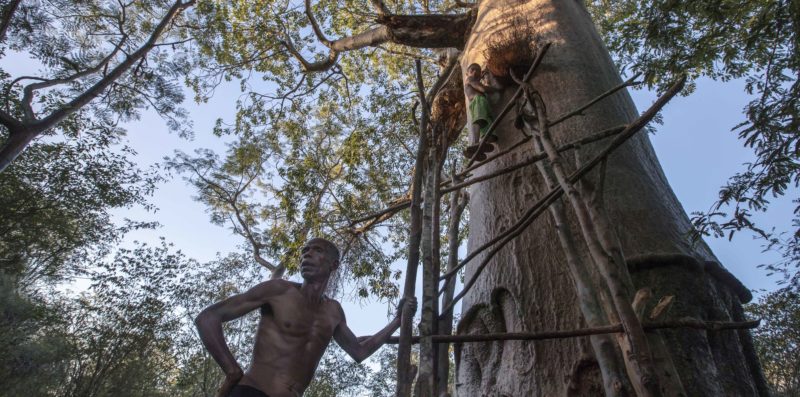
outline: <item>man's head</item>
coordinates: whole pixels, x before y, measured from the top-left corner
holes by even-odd
[[[301,256],[300,271],[303,278],[308,280],[315,279],[329,278],[332,273],[339,267],[339,251],[335,244],[323,238],[312,238],[301,248]]]
[[[473,63],[468,66],[467,70],[467,74],[469,77],[478,78],[481,76],[481,67],[478,63]]]

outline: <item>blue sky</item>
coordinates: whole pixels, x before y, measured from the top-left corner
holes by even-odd
[[[731,128],[743,119],[741,111],[748,100],[739,81],[723,83],[702,79],[693,95],[675,98],[663,112],[664,124],[659,126],[651,139],[669,181],[687,213],[707,210],[717,198],[719,187],[745,163],[753,158],[752,150],[743,147]],[[145,241],[153,241],[159,236],[164,236],[188,255],[202,261],[214,258],[216,254],[235,250],[241,239],[231,234],[228,229],[210,224],[204,206],[191,199],[195,192],[177,176],[162,185],[152,200],[160,209],[156,214],[150,214],[137,210],[121,212],[117,216],[158,220],[163,226],[155,231],[141,232],[131,237]],[[209,133],[217,117],[231,120],[239,93],[236,84],[229,84],[218,91],[208,104],[185,104],[192,114],[196,135],[194,141],[186,141],[168,132],[165,125],[157,116],[148,114],[139,122],[129,126],[129,141],[138,153],[138,161],[144,164],[157,162],[179,149],[187,152],[200,147],[223,149],[221,141]],[[748,287],[755,290],[771,290],[776,288],[776,279],[767,277],[765,271],[757,268],[758,264],[772,262],[778,259],[776,253],[762,253],[761,242],[741,233],[730,242],[726,239],[706,239],[722,263]],[[349,316],[348,321],[356,333],[366,334],[380,329],[383,324],[374,320],[385,317],[387,310],[384,303],[345,302],[345,309]],[[789,230],[792,206],[789,198],[773,202],[771,211],[759,217],[765,225],[775,226],[780,230]],[[631,92],[638,109],[645,109],[656,97],[654,93],[641,90]]]
[[[687,213],[707,210],[717,198],[719,187],[753,157],[752,150],[743,147],[731,128],[743,119],[741,111],[749,100],[740,81],[722,83],[702,79],[691,96],[675,98],[663,112],[664,123],[651,138],[668,180]],[[161,186],[151,200],[159,209],[156,213],[149,213],[137,208],[115,212],[116,217],[159,221],[163,226],[155,231],[138,231],[129,236],[131,240],[156,242],[161,235],[189,256],[203,262],[236,249],[242,240],[228,229],[211,224],[204,206],[193,200],[194,191],[177,175]],[[187,140],[170,133],[162,120],[152,112],[146,112],[139,121],[127,125],[129,144],[138,152],[135,160],[144,166],[162,161],[165,156],[172,156],[177,148],[187,153],[197,148],[213,148],[221,152],[225,143],[210,133],[217,118],[232,120],[235,110],[235,103],[240,95],[238,84],[228,83],[219,88],[209,103],[196,104],[191,102],[192,94],[187,94],[188,102],[184,104],[191,114],[195,132],[194,140]],[[725,239],[706,239],[722,263],[748,287],[755,290],[774,290],[778,279],[768,277],[758,264],[773,262],[780,258],[776,253],[762,253],[762,243],[745,234],[740,234],[730,242]],[[384,324],[375,318],[386,318],[387,306],[379,302],[343,302],[349,316],[348,321],[357,334],[368,334],[381,328]],[[763,226],[775,227],[779,230],[790,230],[792,207],[791,198],[774,200],[770,212],[758,216]],[[30,74],[35,68],[25,58],[11,55],[3,59],[0,65],[13,75]],[[646,109],[655,98],[653,92],[633,90],[632,95],[639,109]],[[797,197],[794,189],[790,196]]]
[[[651,138],[655,149],[670,184],[687,213],[708,210],[718,197],[719,188],[735,173],[745,167],[741,164],[754,160],[752,149],[743,147],[732,127],[744,120],[742,109],[751,100],[744,92],[743,81],[717,82],[705,79],[699,82],[696,92],[689,96],[675,98],[663,112],[664,123]],[[777,278],[769,278],[763,269],[757,268],[759,264],[776,262],[781,256],[774,252],[763,252],[762,241],[754,239],[751,234],[743,233],[734,236],[733,240],[706,238],[706,241],[723,264],[749,288],[756,290],[772,290],[776,288]],[[793,206],[791,199],[797,196],[797,189],[791,189],[788,196],[773,200],[769,212],[755,215],[762,227],[790,231]],[[655,99],[655,94],[644,91],[633,91],[632,95],[640,110]]]

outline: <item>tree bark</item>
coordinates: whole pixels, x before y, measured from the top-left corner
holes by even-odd
[[[461,217],[466,207],[468,200],[468,196],[458,189],[457,191],[451,193],[450,200],[450,212],[447,237],[448,243],[447,272],[453,270],[458,264],[459,233]],[[444,345],[440,344],[438,347],[437,356],[438,367],[437,368],[437,396],[441,396],[448,392],[449,388],[450,363],[449,354],[449,345]],[[438,333],[448,335],[452,333],[453,327],[453,314],[451,310],[447,313],[444,313],[442,317],[439,321],[438,329]],[[447,307],[454,297],[456,278],[451,278],[446,281],[443,294],[441,307]],[[451,175],[451,179],[455,181],[455,168]]]
[[[691,257],[700,264],[717,259],[704,243],[693,244],[686,234],[691,224],[667,182],[646,135],[635,136],[608,159],[602,193],[608,216],[625,257],[645,258],[629,263],[635,288],[652,287],[656,296],[676,295],[671,315],[677,317],[691,315],[704,321],[733,318],[743,299],[729,282],[700,265],[690,270],[671,261],[652,263],[651,258]],[[622,82],[581,1],[534,0],[512,3],[500,0],[485,0],[478,5],[476,21],[465,46],[461,66],[464,71],[471,62],[485,65],[487,43],[518,26],[518,16],[524,16],[532,28],[531,41],[553,44],[531,83],[542,95],[550,115],[566,114]],[[553,220],[543,217],[501,251],[464,300],[458,334],[479,334],[501,332],[534,332],[552,329],[576,329],[584,323]],[[596,384],[595,390],[603,390],[599,368],[581,363],[585,340],[574,338],[534,344],[524,341],[512,341],[465,344],[458,356],[456,380],[458,396],[487,395],[568,395],[568,378]],[[662,331],[673,361],[689,395],[758,395],[757,381],[750,374],[756,364],[746,361],[738,334],[683,329]],[[469,251],[505,230],[530,203],[548,192],[547,185],[533,167],[527,167],[471,186]],[[601,130],[629,123],[638,114],[627,92],[621,91],[600,101],[581,115],[564,120],[551,128],[554,145],[562,145]],[[528,142],[489,164],[474,170],[477,178],[530,158],[533,143]],[[507,149],[522,137],[509,116],[497,129],[499,150]],[[516,85],[487,96],[496,116],[516,89]],[[576,149],[579,158],[589,158],[606,144],[602,141]],[[481,257],[466,268],[466,278],[470,278]],[[591,260],[584,246],[579,259],[585,264]],[[577,221],[572,215],[566,220],[576,231]],[[597,179],[597,171],[588,176]]]
[[[438,196],[438,172],[437,145],[431,144],[428,148],[427,164],[425,168],[425,178],[426,182],[424,190],[422,240],[421,244],[423,259],[423,297],[419,332],[421,338],[419,353],[419,369],[417,381],[418,392],[416,397],[435,397],[436,386],[435,382],[436,378],[435,362],[437,355],[430,336],[436,334],[436,324],[438,317],[437,303],[438,299],[438,261],[439,251],[438,247],[439,231],[437,226],[439,201]]]
[[[31,131],[24,127],[13,129],[7,127],[9,132],[7,139],[5,141],[0,148],[0,173],[11,164],[13,160],[17,158],[27,146],[37,135],[36,131]]]

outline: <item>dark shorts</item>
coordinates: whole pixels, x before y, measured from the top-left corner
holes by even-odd
[[[229,397],[269,397],[268,395],[257,389],[250,386],[244,385],[235,385],[232,389],[228,396]]]

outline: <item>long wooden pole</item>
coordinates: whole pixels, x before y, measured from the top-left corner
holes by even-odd
[[[544,103],[539,94],[526,88],[527,99],[535,109],[539,123],[536,139],[540,139],[541,145],[548,156],[551,168],[558,183],[565,192],[577,218],[583,237],[593,261],[605,281],[610,293],[613,306],[626,331],[620,341],[634,388],[640,397],[658,397],[662,394],[646,335],[631,305],[632,298],[629,275],[626,269],[620,269],[600,242],[598,225],[593,222],[586,207],[586,199],[570,180],[563,159],[556,150],[550,135]]]
[[[607,288],[602,284],[597,282],[590,272],[590,268],[580,256],[572,230],[568,222],[564,206],[561,200],[557,200],[548,209],[555,224],[556,232],[565,255],[567,267],[574,285],[580,308],[587,325],[595,327],[617,322],[612,320],[610,316],[613,312],[612,308],[606,307],[601,303],[610,301]],[[623,396],[630,395],[630,385],[625,370],[625,366],[611,335],[591,335],[590,340],[597,361],[600,368],[606,397]],[[544,181],[550,189],[556,188],[557,184],[550,168],[543,162],[538,162],[537,167]],[[544,154],[538,138],[534,138],[534,149],[537,154]],[[532,127],[526,120],[525,128],[531,131]]]
[[[625,333],[622,323],[607,326],[582,328],[574,330],[552,331],[547,331],[532,333],[501,333],[468,335],[435,335],[431,336],[433,343],[462,343],[519,340],[524,341],[561,339],[604,334]],[[642,323],[643,328],[648,331],[663,329],[682,329],[680,328],[713,331],[749,329],[757,328],[760,324],[760,320],[737,322],[728,322],[706,321],[690,318],[652,323]],[[396,337],[392,337],[386,343],[391,344],[397,344],[400,340]],[[411,343],[419,343],[420,337],[415,336],[411,339]]]
[[[419,369],[415,391],[415,397],[435,397],[435,347],[427,337],[436,333],[435,329],[438,318],[438,309],[436,304],[438,284],[438,259],[439,254],[438,247],[439,233],[434,224],[437,220],[439,201],[437,192],[438,176],[437,144],[430,144],[428,148],[427,166],[424,173],[425,185],[423,195],[423,218],[421,247],[422,253],[422,294],[421,317],[419,325],[419,334],[423,338],[419,349]]]

